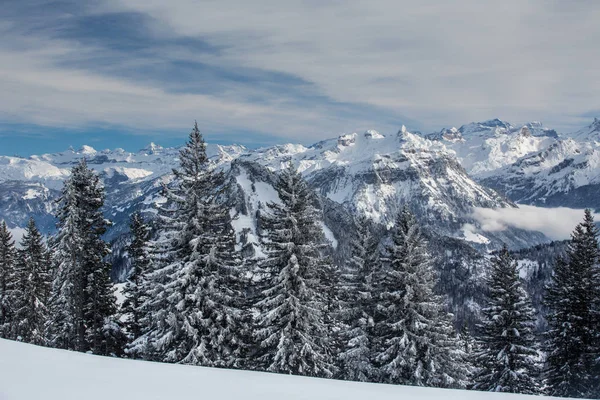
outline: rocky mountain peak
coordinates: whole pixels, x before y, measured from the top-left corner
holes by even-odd
[[[140,152],[146,153],[149,154],[154,154],[159,152],[164,149],[163,148],[163,147],[154,143],[155,142],[150,142],[149,144],[140,150]]]

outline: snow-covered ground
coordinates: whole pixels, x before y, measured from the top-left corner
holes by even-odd
[[[342,399],[347,400],[384,399],[405,400],[415,399],[476,400],[545,399],[543,397],[397,386],[348,382],[242,371],[236,371],[116,359],[45,348],[0,339],[0,400],[132,400],[141,399],[145,400],[218,399],[222,400],[237,399],[251,400]]]

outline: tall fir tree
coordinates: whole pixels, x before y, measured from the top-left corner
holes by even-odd
[[[599,263],[598,230],[594,222],[591,210],[587,209],[584,215],[584,221],[577,225],[571,236],[571,241],[568,247],[566,260],[559,258],[555,264],[552,279],[547,289],[545,302],[549,310],[548,316],[546,382],[549,394],[554,396],[575,397],[598,397],[598,373],[597,364],[600,339],[598,322],[600,277]]]
[[[224,185],[224,176],[211,168],[206,152],[206,145],[196,123],[186,145],[180,152],[180,170],[174,170],[175,179],[171,187],[165,187],[165,193],[169,199],[168,206],[161,210],[161,219],[163,226],[152,246],[155,250],[146,280],[147,302],[143,305],[150,313],[145,319],[144,334],[132,345],[132,351],[142,353],[147,358],[168,362],[221,367],[242,367],[244,359],[243,354],[246,334],[243,326],[244,311],[240,309],[237,301],[241,294],[241,277],[240,264],[235,247],[235,239],[228,208],[218,197]]]
[[[323,255],[322,266],[318,272],[318,278],[321,289],[320,291],[323,297],[323,321],[328,330],[327,345],[330,354],[334,356],[340,353],[342,346],[341,336],[340,335],[342,328],[341,314],[342,310],[341,293],[342,289],[341,285],[342,275],[341,269],[333,260],[331,256],[327,255]],[[335,367],[336,375],[339,371],[338,365],[340,360],[331,359]]]
[[[132,214],[130,222],[130,231],[132,235],[132,241],[127,247],[127,251],[131,262],[130,266],[131,270],[124,288],[124,295],[125,299],[123,303],[121,312],[124,317],[124,324],[131,343],[142,335],[143,326],[142,322],[145,312],[142,306],[145,300],[145,295],[143,291],[143,278],[148,269],[150,262],[150,256],[148,247],[148,243],[150,238],[150,228],[145,222],[140,212],[136,212]]]
[[[538,394],[540,389],[539,378],[540,369],[539,365],[536,339],[534,335],[535,323],[535,313],[528,296],[524,289],[518,273],[516,261],[512,257],[505,245],[498,255],[492,259],[490,273],[487,279],[489,293],[486,306],[483,310],[483,320],[480,327],[481,332],[475,358],[478,369],[476,373],[474,386],[475,390],[529,394]]]
[[[462,350],[466,368],[467,378],[467,383],[466,388],[471,390],[473,385],[472,378],[474,376],[475,370],[476,360],[475,362],[476,354],[476,341],[472,334],[467,321],[465,320],[462,325],[459,329],[457,341],[462,345]]]
[[[58,202],[58,233],[54,240],[52,247],[56,271],[50,302],[51,316],[48,326],[50,344],[56,347],[105,355],[120,353],[120,348],[122,337],[115,317],[116,309],[116,302],[110,277],[110,265],[104,260],[111,250],[101,237],[106,231],[109,222],[103,217],[101,209],[104,203],[105,194],[99,178],[88,166],[84,159],[72,169],[70,178],[65,181],[61,196]]]
[[[377,369],[373,362],[373,336],[375,301],[374,296],[374,276],[380,267],[378,242],[371,231],[369,222],[366,217],[362,216],[355,220],[356,237],[352,241],[352,253],[342,277],[342,309],[341,318],[343,325],[340,336],[343,344],[339,357],[341,363],[340,370],[340,377],[344,379],[364,382],[377,381]]]
[[[392,238],[393,243],[388,250],[389,258],[378,275],[376,283],[377,287],[375,325],[375,360],[379,369],[380,380],[385,383],[440,387],[464,387],[466,378],[465,360],[451,323],[451,315],[446,312],[443,298],[434,292],[436,279],[426,241],[421,234],[419,226],[413,214],[405,206],[398,214]]]
[[[18,281],[16,265],[16,251],[14,242],[11,234],[5,221],[0,224],[0,337],[10,339],[15,338],[14,331],[13,318],[15,311],[15,287]]]
[[[50,255],[43,238],[31,217],[21,240],[17,258],[18,292],[17,307],[14,318],[14,322],[19,340],[30,343],[41,345],[46,344],[45,325],[49,315],[47,304],[51,286]]]
[[[320,218],[319,212],[313,203],[315,196],[296,169],[291,166],[281,172],[276,185],[280,201],[268,203],[269,211],[263,214],[262,224],[267,257],[258,264],[262,273],[256,305],[255,332],[257,369],[280,373],[327,377],[334,373],[333,358],[329,347],[331,343],[324,317],[327,310],[321,271],[328,267],[323,264],[328,259],[321,256],[324,246],[324,236],[318,222]]]

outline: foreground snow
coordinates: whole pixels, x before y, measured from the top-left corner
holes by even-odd
[[[527,399],[545,399],[541,397],[411,387],[347,382],[242,371],[236,371],[115,359],[45,348],[0,339],[0,400],[64,400],[75,399],[79,400],[156,399],[239,399],[250,400],[339,399],[350,400],[379,399],[421,399],[468,400],[483,399],[490,400]]]

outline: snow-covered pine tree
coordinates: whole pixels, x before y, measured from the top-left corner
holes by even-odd
[[[15,309],[14,289],[17,282],[16,257],[16,251],[14,242],[11,234],[5,221],[0,224],[0,337],[10,339],[14,338],[14,327],[12,322]]]
[[[380,270],[376,282],[375,346],[374,353],[381,381],[387,383],[439,387],[464,387],[466,376],[465,360],[451,323],[451,315],[447,313],[443,298],[434,292],[436,276],[432,268],[432,261],[427,249],[427,243],[421,234],[419,226],[414,215],[404,206],[397,216],[392,238],[393,243],[388,250],[389,256]]]
[[[162,226],[152,244],[153,249],[152,259],[145,285],[148,299],[143,306],[150,313],[145,319],[144,334],[133,343],[132,350],[139,353],[145,353],[144,357],[162,361],[197,365],[227,367],[238,367],[243,365],[244,336],[243,318],[245,313],[237,307],[241,284],[240,263],[235,248],[235,239],[228,207],[217,197],[224,184],[223,175],[211,169],[206,152],[206,145],[196,123],[186,145],[180,152],[180,170],[174,170],[175,179],[170,187],[165,187],[165,193],[170,202],[161,211]]]
[[[130,226],[130,231],[132,235],[132,241],[127,247],[128,256],[131,261],[131,271],[126,282],[123,293],[125,298],[123,303],[121,312],[125,319],[124,324],[131,343],[142,335],[142,321],[145,311],[141,308],[144,301],[144,295],[142,282],[144,274],[147,272],[150,261],[150,256],[148,250],[148,242],[150,238],[150,228],[145,222],[140,212],[135,212],[131,215]]]
[[[467,389],[472,389],[472,377],[475,371],[476,342],[470,329],[467,321],[465,320],[459,330],[457,340],[462,346],[463,357],[465,361],[465,365],[467,372]]]
[[[105,355],[120,353],[119,349],[121,337],[115,317],[116,309],[116,300],[110,278],[110,265],[103,260],[109,253],[109,247],[102,239],[108,224],[101,211],[104,201],[105,194],[99,178],[87,165],[87,161],[83,160],[71,170],[71,176],[65,181],[61,196],[58,201],[58,232],[53,242],[52,249],[56,270],[50,302],[51,317],[48,326],[50,344],[56,347]]]
[[[17,286],[18,297],[15,302],[17,307],[14,317],[17,337],[24,342],[42,345],[46,344],[45,325],[49,316],[47,303],[51,285],[50,264],[50,255],[42,236],[37,228],[34,220],[31,217],[21,240],[17,260],[17,272],[19,279]]]
[[[598,374],[594,366],[594,359],[598,357],[598,348],[600,341],[598,325],[598,306],[600,282],[599,265],[598,230],[595,225],[591,211],[586,209],[583,223],[578,224],[571,236],[571,241],[568,247],[566,260],[559,258],[555,263],[552,280],[547,289],[545,303],[549,310],[547,317],[549,327],[547,333],[547,346],[546,384],[550,395],[565,397],[597,397],[599,392],[595,390]]]
[[[475,362],[478,369],[475,376],[473,390],[535,394],[540,391],[539,378],[540,368],[536,359],[538,356],[536,340],[534,335],[535,323],[535,312],[519,278],[516,261],[511,256],[505,245],[498,255],[492,259],[490,273],[487,278],[488,296],[486,307],[482,310],[483,318],[480,328],[481,332],[477,347]]]
[[[380,266],[378,242],[371,231],[369,221],[364,215],[355,220],[356,237],[352,240],[352,250],[351,257],[342,276],[342,285],[341,289],[342,307],[341,318],[343,325],[340,337],[343,344],[339,357],[341,363],[339,376],[343,379],[367,382],[379,380],[376,375],[378,369],[374,366],[372,357],[374,316],[375,302],[374,298],[373,277],[376,271]]]
[[[328,330],[327,345],[330,354],[335,355],[340,353],[342,346],[340,334],[342,328],[341,315],[341,276],[342,272],[339,266],[333,261],[332,257],[324,254],[319,271],[318,279],[321,287],[320,292],[323,296],[323,321]],[[339,362],[334,359],[335,371],[339,372],[338,366]]]
[[[281,172],[276,185],[280,201],[268,203],[269,210],[262,215],[262,224],[267,257],[259,265],[263,278],[259,283],[256,307],[255,332],[257,369],[280,373],[327,377],[333,374],[333,357],[328,347],[329,337],[324,321],[325,303],[320,271],[326,259],[322,255],[324,236],[318,222],[320,218],[319,212],[313,203],[315,196],[296,169],[291,166]]]

